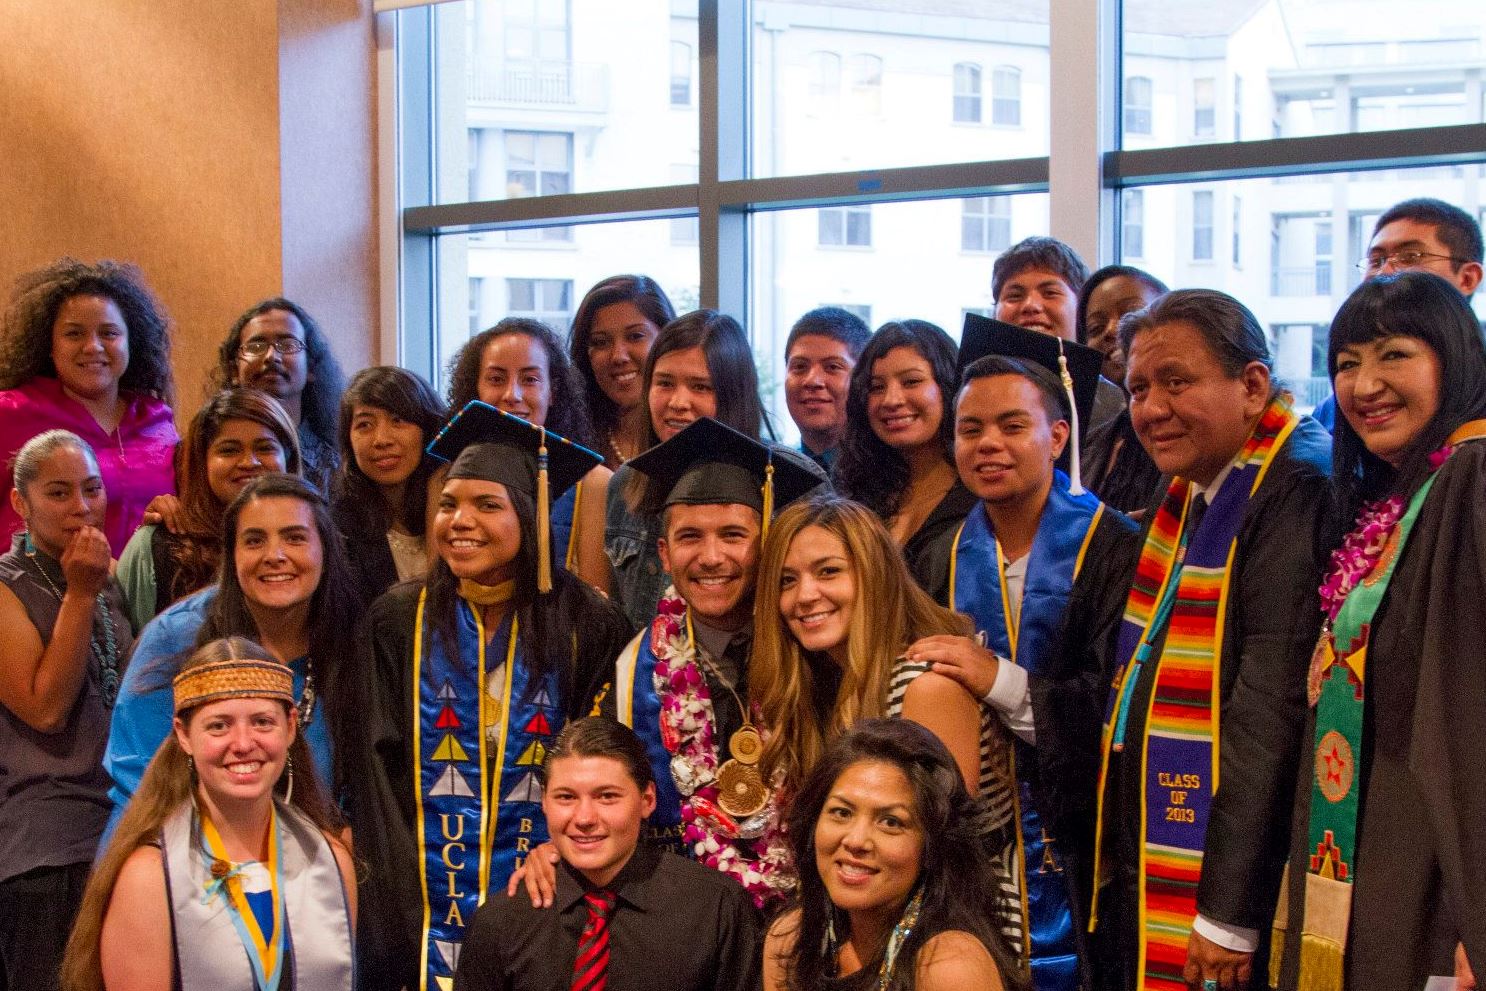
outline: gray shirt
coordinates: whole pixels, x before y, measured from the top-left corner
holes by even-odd
[[[56,867],[92,861],[111,808],[107,795],[109,780],[101,765],[111,717],[100,690],[95,662],[90,659],[84,682],[61,733],[45,734],[35,730],[0,704],[0,882],[42,867]],[[39,552],[33,560],[21,550],[23,537],[17,534],[11,550],[0,558],[0,579],[19,600],[45,644],[49,643],[60,606],[60,600],[38,569],[43,567],[57,589],[66,591],[59,564]],[[121,670],[133,642],[118,585],[111,579],[104,594],[110,611]],[[103,619],[95,612],[95,636],[102,638]],[[0,634],[0,652],[6,642]]]

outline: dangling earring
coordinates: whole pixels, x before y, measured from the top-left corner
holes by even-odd
[[[284,798],[285,803],[288,804],[292,802],[293,785],[293,766],[292,755],[286,756],[286,768],[285,772],[286,784],[286,790]]]
[[[197,772],[193,755],[187,753],[186,757],[189,774],[193,785],[197,782]]]

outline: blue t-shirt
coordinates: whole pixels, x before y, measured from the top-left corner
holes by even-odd
[[[216,589],[210,587],[174,603],[145,626],[135,644],[113,712],[103,764],[113,783],[108,794],[114,805],[99,848],[105,847],[129,798],[133,795],[152,757],[172,731],[174,712],[171,679],[178,668],[162,661],[190,651]],[[322,705],[317,703],[314,716],[304,733],[322,783],[331,781],[332,759],[330,736]],[[302,696],[307,659],[300,657],[290,662],[296,698]]]

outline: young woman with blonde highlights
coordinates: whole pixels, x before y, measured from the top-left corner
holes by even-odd
[[[230,989],[260,987],[264,977],[279,988],[351,988],[356,882],[351,856],[338,836],[345,825],[318,782],[304,736],[296,731],[290,671],[261,646],[240,636],[209,641],[191,655],[176,678],[174,730],[159,747],[88,883],[62,966],[61,981],[66,991],[133,991],[147,988]],[[266,937],[257,952],[245,937],[256,929]]]

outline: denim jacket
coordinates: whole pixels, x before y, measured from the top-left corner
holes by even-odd
[[[622,494],[634,472],[627,466],[621,466],[611,480],[607,495],[605,535],[605,549],[613,571],[612,596],[620,605],[632,627],[637,630],[646,629],[655,617],[656,607],[670,580],[660,561],[658,542],[661,532],[661,518],[657,515],[640,515],[629,511]]]

